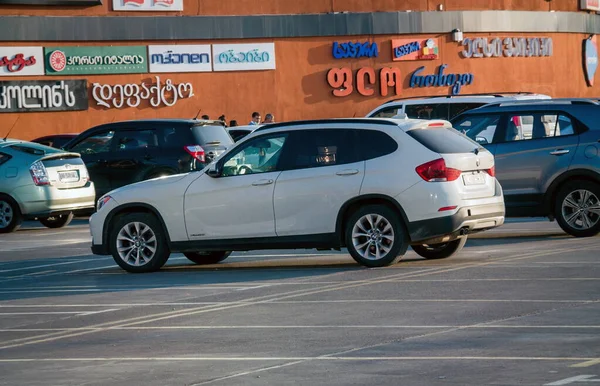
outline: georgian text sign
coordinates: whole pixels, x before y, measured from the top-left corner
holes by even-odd
[[[44,64],[43,47],[0,47],[0,76],[31,76],[44,75]]]
[[[462,57],[466,58],[503,57],[548,57],[553,55],[553,43],[552,38],[524,37],[511,37],[501,38],[497,37],[495,38],[465,38],[461,44],[465,47],[461,53]]]
[[[54,75],[109,74],[146,73],[148,68],[147,63],[147,51],[145,46],[64,46],[60,47],[45,47],[46,67],[46,75]]]
[[[198,72],[208,72],[212,71],[211,49],[211,45],[152,45],[148,47],[149,69],[151,73]]]
[[[87,84],[87,80],[45,80],[37,81],[0,81],[0,112],[34,112],[88,110],[88,105]]]
[[[273,70],[276,68],[275,51],[275,43],[248,43],[246,44],[217,44],[213,45],[213,65],[214,71],[234,71],[257,70]]]

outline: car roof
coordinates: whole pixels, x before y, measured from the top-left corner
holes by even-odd
[[[452,128],[450,121],[440,120],[406,119],[382,118],[332,118],[329,119],[293,121],[269,124],[256,129],[253,133],[262,133],[270,131],[279,131],[278,129],[292,128],[295,129],[301,129],[305,126],[316,125],[319,129],[324,125],[336,125],[339,127],[331,127],[331,129],[338,129],[349,128],[344,126],[340,127],[340,124],[344,125],[359,124],[372,126],[377,124],[391,126],[396,126],[404,131],[408,131],[416,129],[421,129],[431,127],[441,127]]]
[[[218,124],[223,125],[223,121],[213,120],[190,119],[172,118],[157,118],[153,119],[146,119],[128,120],[106,123],[102,124],[92,127],[92,129],[109,127],[114,126],[120,126],[134,123],[137,124],[161,124],[170,123],[179,124],[194,125],[213,124],[217,123]]]
[[[0,147],[4,147],[16,144],[23,143],[30,143],[27,141],[14,138],[5,138],[7,139],[0,138]]]
[[[465,112],[461,115],[477,114],[495,112],[519,111],[558,110],[579,110],[583,109],[585,110],[592,109],[599,112],[600,103],[594,100],[581,98],[562,98],[560,99],[542,100],[516,101],[496,103],[491,103]]]

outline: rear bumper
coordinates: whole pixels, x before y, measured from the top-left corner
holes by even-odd
[[[505,207],[503,202],[462,208],[452,215],[443,217],[413,222],[408,224],[408,229],[411,241],[414,244],[440,243],[450,241],[462,235],[479,232],[500,226],[504,223],[505,215]]]
[[[65,214],[71,212],[94,208],[95,204],[95,190],[93,182],[89,182],[88,184],[80,188],[66,189],[59,189],[53,186],[24,186],[14,191],[14,195],[17,199],[24,217],[29,218]]]

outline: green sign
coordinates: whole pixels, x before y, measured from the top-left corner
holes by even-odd
[[[59,75],[108,74],[147,73],[147,51],[145,46],[63,46],[61,47],[46,47],[44,52],[45,58],[45,69],[47,75]]]

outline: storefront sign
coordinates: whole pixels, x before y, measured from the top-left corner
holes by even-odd
[[[392,57],[394,61],[430,60],[434,60],[439,58],[439,47],[437,38],[425,39],[427,40],[417,39],[396,39],[392,40]]]
[[[72,80],[50,81],[45,80],[43,81],[0,81],[0,112],[34,112],[88,110],[87,80]]]
[[[116,11],[183,11],[183,0],[113,0],[113,10]]]
[[[46,69],[46,75],[58,75],[107,74],[147,73],[147,58],[145,46],[88,46],[84,47],[72,46],[65,46],[61,47],[45,47]]]
[[[581,10],[585,10],[592,11],[600,12],[600,0],[580,0],[580,6]]]
[[[597,40],[596,36],[594,36],[584,40],[583,53],[583,60],[586,82],[591,88],[594,84],[594,80],[595,76],[598,66],[598,51]]]
[[[397,68],[383,68],[378,70],[379,74],[376,74],[376,70],[370,67],[365,67],[361,68],[356,71],[355,83],[354,78],[351,68],[345,68],[331,68],[327,74],[327,81],[330,87],[334,89],[332,92],[335,97],[345,97],[351,95],[356,87],[356,91],[361,95],[366,96],[371,96],[375,94],[376,86],[379,82],[379,94],[384,97],[388,95],[389,88],[393,87],[396,96],[401,95],[402,91],[401,71]]]
[[[507,37],[505,38],[494,38],[490,40],[487,38],[465,38],[461,44],[466,47],[461,53],[464,58],[502,57],[548,57],[553,55],[553,43],[552,38],[543,38]]]
[[[44,75],[44,68],[43,51],[42,47],[0,47],[0,76],[21,76]]]
[[[372,43],[366,42],[362,43],[358,42],[354,43],[350,42],[342,43],[334,42],[332,51],[333,57],[337,59],[354,58],[368,57],[369,58],[378,57],[378,47],[376,43]]]
[[[275,53],[275,47],[274,43],[258,43],[256,44],[251,43],[247,44],[217,44],[213,45],[213,64],[214,71],[232,71],[255,70],[272,70],[276,68]]]
[[[117,85],[104,85],[97,83],[93,83],[92,95],[98,106],[102,106],[108,108],[121,108],[125,106],[136,107],[140,105],[142,101],[148,101],[152,107],[166,106],[169,107],[175,105],[178,100],[189,98],[194,96],[192,83],[188,83],[174,84],[169,78],[162,84],[159,76],[155,76],[155,84],[149,83]]]
[[[211,51],[211,45],[159,45],[148,47],[149,69],[151,73],[195,72],[208,72],[212,71]]]
[[[425,68],[424,65],[412,73],[410,80],[410,88],[423,87],[451,87],[452,95],[457,95],[461,92],[461,87],[465,85],[470,85],[474,79],[474,75],[470,73],[456,74],[443,74],[448,65],[444,64],[439,67],[437,73],[432,75],[420,75]]]

